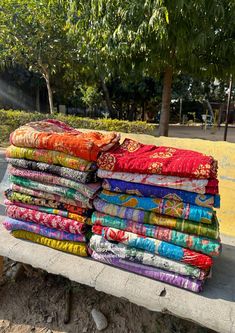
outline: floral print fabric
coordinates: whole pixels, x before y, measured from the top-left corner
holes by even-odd
[[[32,122],[20,127],[13,132],[10,137],[10,141],[14,146],[44,149],[58,151],[67,154],[79,157],[85,160],[92,161],[96,161],[98,154],[102,151],[107,151],[120,140],[120,134],[110,132],[105,134],[97,132],[91,132],[83,133],[76,130],[61,122],[50,120],[42,120],[44,121]]]
[[[99,194],[99,197],[109,203],[131,208],[154,212],[160,214],[172,216],[199,222],[207,223],[211,223],[213,216],[213,209],[211,208],[202,207],[173,200],[158,198],[140,197],[132,195],[125,194],[121,194],[104,190]]]
[[[98,174],[97,172],[98,177],[105,179],[115,179],[133,183],[143,184],[182,190],[189,192],[193,192],[203,194],[207,193],[214,194],[218,193],[218,179],[193,179],[182,177],[177,177],[165,175],[132,173],[128,172],[115,172],[106,170],[98,169]]]
[[[20,230],[28,231],[39,235],[41,235],[50,238],[60,240],[65,240],[77,242],[85,242],[86,240],[85,236],[77,234],[73,234],[62,231],[55,229],[49,228],[42,225],[36,224],[34,223],[21,221],[9,218],[3,222],[4,227],[9,231]]]
[[[209,269],[212,265],[212,258],[204,254],[199,253],[185,248],[152,238],[140,236],[136,234],[129,232],[109,227],[105,227],[98,225],[93,225],[92,232],[96,234],[101,235],[108,241],[113,241],[122,243],[131,247],[147,251],[154,254],[158,254],[163,257],[178,261],[191,265],[196,266],[202,269]]]
[[[6,151],[6,157],[12,158],[32,160],[36,161],[50,164],[54,164],[73,169],[81,171],[86,171],[95,170],[96,166],[95,164],[86,160],[56,151],[42,149],[28,148],[9,146]]]
[[[85,257],[87,256],[87,247],[85,243],[76,242],[61,240],[56,240],[30,232],[22,230],[16,230],[11,233],[14,237],[26,240],[52,248],[61,251]]]
[[[15,176],[9,176],[9,180],[14,184],[37,191],[42,191],[47,193],[48,194],[56,195],[67,198],[73,200],[78,203],[78,205],[85,207],[91,208],[92,207],[91,200],[83,195],[79,192],[73,189],[61,186],[44,184],[39,182],[33,181],[29,179]]]
[[[137,248],[129,247],[121,243],[113,243],[106,240],[98,235],[93,235],[89,241],[89,245],[92,250],[98,253],[111,253],[117,256],[118,258],[136,263],[155,267],[183,275],[189,276],[202,280],[206,278],[207,272],[196,267],[192,266],[165,258],[158,255],[152,254],[145,251],[136,249]]]
[[[22,193],[8,189],[8,190],[5,191],[5,195],[7,199],[14,203],[20,203],[38,206],[42,206],[54,208],[56,209],[68,211],[68,212],[82,215],[86,216],[90,216],[91,215],[91,211],[85,208],[79,207],[71,204],[58,201],[54,199],[49,199],[37,197],[30,195]]]
[[[29,160],[14,158],[7,158],[7,162],[13,166],[19,168],[27,169],[29,170],[40,171],[49,173],[53,174],[66,178],[82,183],[93,183],[97,181],[96,171],[80,171],[57,165],[38,162]]]
[[[13,204],[20,207],[31,209],[47,213],[51,214],[58,215],[77,221],[81,223],[84,223],[91,224],[91,222],[90,218],[74,213],[64,210],[60,210],[52,208],[40,206],[31,205],[17,202],[18,203],[14,202],[14,203],[8,200],[6,200],[4,201],[5,205],[11,205]]]
[[[192,204],[204,207],[213,207],[219,208],[220,204],[220,196],[218,195],[205,194],[201,194],[190,192],[185,191],[177,189],[172,189],[164,187],[153,186],[151,185],[141,184],[129,182],[113,179],[104,179],[102,185],[103,189],[111,191],[129,194],[133,194],[138,196],[149,197],[155,197],[167,199],[173,199],[173,200]]]
[[[21,169],[13,167],[9,167],[8,170],[11,175],[35,181],[38,183],[40,182],[42,183],[58,185],[64,187],[71,188],[73,193],[79,192],[84,196],[88,198],[93,198],[97,191],[98,191],[100,187],[100,183],[96,183],[86,184],[79,183],[72,180],[61,177],[55,176],[55,175],[44,172],[36,171]],[[84,199],[81,197],[80,202]],[[35,189],[37,188],[36,186]]]
[[[92,215],[92,223],[95,227],[99,225],[105,227],[109,227],[126,231],[136,234],[168,242],[186,248],[209,255],[210,256],[215,257],[219,255],[221,251],[221,245],[220,241],[211,239],[204,237],[197,236],[184,233],[171,229],[147,224],[143,224],[103,214],[95,211]]]
[[[217,174],[217,162],[211,156],[207,156],[201,153],[189,150],[179,149],[176,148],[150,145],[146,145],[130,139],[125,139],[121,145],[112,148],[107,152],[101,154],[98,160],[98,168],[113,171],[119,171],[132,173],[155,174],[159,174],[171,176],[187,177],[191,178],[202,179],[216,178]]]
[[[166,283],[185,289],[195,292],[200,292],[202,289],[203,281],[189,278],[191,277],[184,276],[176,273],[167,271],[154,267],[150,267],[140,264],[127,261],[117,257],[116,255],[110,254],[98,253],[93,251],[91,255],[93,259],[125,270],[147,277]]]
[[[77,221],[65,218],[61,216],[57,215],[50,214],[38,211],[31,209],[24,208],[14,205],[9,205],[6,209],[6,213],[8,217],[18,220],[21,220],[27,222],[31,222],[44,225],[44,226],[75,234],[83,234],[86,230],[86,225]]]
[[[209,237],[215,239],[219,238],[219,233],[218,222],[216,217],[214,214],[211,224],[207,224],[188,220],[161,215],[151,212],[124,207],[116,205],[110,204],[100,199],[96,198],[93,203],[96,210],[102,213],[104,213],[112,216],[116,216],[124,219],[131,220],[136,222],[149,224],[163,226],[171,229],[175,229],[182,232]]]

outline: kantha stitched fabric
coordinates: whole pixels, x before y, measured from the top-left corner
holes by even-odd
[[[43,212],[50,214],[58,215],[83,223],[91,224],[91,222],[90,218],[77,214],[69,212],[65,210],[60,210],[52,208],[40,206],[31,205],[22,203],[14,203],[8,200],[5,200],[4,202],[6,206],[10,205],[14,205],[13,204],[20,207],[31,209]]]
[[[22,230],[16,230],[11,232],[14,237],[30,241],[39,244],[61,251],[66,252],[80,256],[82,256],[86,257],[87,255],[87,247],[85,243],[76,242],[59,240],[52,239],[47,237],[35,234],[34,233]]]
[[[34,196],[14,191],[13,191],[9,189],[4,192],[7,199],[14,203],[20,204],[18,203],[20,203],[38,206],[50,207],[51,208],[68,211],[70,213],[81,214],[85,216],[90,216],[91,214],[91,210],[90,210],[76,206],[71,205],[67,203],[63,203],[56,200],[47,199],[35,197]]]
[[[3,222],[4,227],[8,230],[11,231],[18,230],[22,230],[31,232],[37,234],[50,238],[60,240],[64,240],[78,242],[85,242],[86,240],[85,236],[77,234],[73,234],[62,231],[56,229],[45,227],[45,226],[29,222],[25,222],[9,218]]]
[[[211,224],[202,223],[178,218],[169,217],[165,215],[161,215],[151,212],[124,207],[116,205],[110,204],[98,198],[96,198],[93,202],[95,209],[100,212],[108,215],[115,216],[125,219],[134,221],[136,222],[150,224],[164,226],[169,228],[174,229],[187,233],[198,235],[205,236],[215,239],[219,238],[219,233],[218,222],[216,217],[214,214]]]
[[[169,188],[174,189],[178,189],[190,192],[193,192],[203,194],[207,193],[214,194],[218,193],[218,179],[194,179],[182,177],[177,177],[165,175],[149,174],[145,174],[125,172],[116,172],[105,170],[99,169],[97,174],[99,178],[108,179],[115,179],[134,183],[150,185]]]
[[[53,228],[75,234],[84,234],[87,228],[85,224],[71,219],[68,219],[58,215],[49,214],[42,212],[13,205],[9,205],[6,209],[6,213],[8,217],[18,220],[21,220],[27,222],[31,222],[44,225],[49,228]]]
[[[200,292],[202,289],[203,281],[189,278],[191,277],[184,276],[176,273],[162,270],[158,268],[153,267],[149,267],[141,264],[135,263],[118,258],[116,255],[110,254],[96,253],[94,250],[91,255],[93,259],[125,270],[147,277],[160,281],[185,289],[195,292]]]
[[[9,167],[8,171],[11,175],[19,177],[26,179],[29,179],[38,182],[49,184],[60,185],[58,186],[66,187],[72,189],[72,192],[76,193],[75,190],[79,192],[84,196],[88,198],[93,198],[97,192],[100,188],[100,183],[96,183],[86,184],[76,182],[72,180],[61,177],[56,176],[52,174],[45,172],[36,171],[21,169],[13,167]]]
[[[42,149],[28,148],[9,146],[6,151],[6,157],[12,158],[32,160],[45,163],[58,165],[81,171],[87,171],[96,169],[96,165],[93,163],[83,159],[73,156],[61,152],[55,151]]]
[[[44,163],[33,161],[23,159],[13,158],[7,158],[7,162],[13,166],[19,168],[27,169],[30,170],[46,172],[50,173],[66,178],[82,183],[93,183],[97,181],[97,176],[95,171],[80,171],[73,169],[68,168],[57,165]]]
[[[92,228],[92,232],[99,235],[102,235],[106,240],[118,242],[122,243],[131,247],[147,251],[154,254],[158,254],[163,257],[178,261],[191,265],[196,266],[202,269],[209,269],[212,265],[212,258],[204,254],[200,253],[187,249],[183,248],[179,246],[155,239],[147,237],[140,236],[136,234],[129,232],[109,227],[103,227],[99,225],[94,225]]]
[[[190,276],[201,280],[205,279],[208,273],[207,272],[196,267],[192,266],[165,258],[158,255],[154,255],[145,251],[136,249],[137,248],[129,247],[121,243],[117,243],[110,242],[98,235],[93,235],[89,241],[89,245],[92,250],[98,253],[111,253],[117,256],[121,259],[130,261],[136,263],[155,267],[183,275]]]
[[[76,156],[89,161],[96,161],[98,154],[102,151],[107,151],[120,140],[120,134],[110,132],[105,134],[97,132],[93,132],[83,133],[78,131],[73,128],[67,126],[65,127],[63,123],[60,124],[51,120],[42,120],[44,121],[32,122],[20,127],[11,134],[10,139],[11,144],[20,147],[24,147],[44,149],[52,150],[62,152],[71,155]]]
[[[13,183],[13,184],[10,185],[10,189],[14,191],[33,196],[40,198],[46,198],[44,199],[54,200],[71,205],[80,207],[85,208],[87,208],[87,204],[84,203],[80,201],[67,198],[61,195],[54,194],[38,190],[36,190],[18,185]]]
[[[203,179],[216,178],[217,174],[217,162],[211,156],[207,156],[201,153],[189,150],[180,149],[169,147],[165,147],[150,145],[146,145],[130,139],[125,139],[121,145],[112,148],[107,152],[101,154],[98,160],[98,164],[99,168],[107,170],[124,172],[150,174],[158,174]]]
[[[109,203],[141,210],[150,211],[160,214],[172,216],[199,222],[207,223],[211,223],[213,216],[213,208],[202,207],[178,201],[160,198],[140,197],[134,195],[124,194],[103,190],[99,195],[99,197]]]
[[[204,207],[213,207],[220,208],[220,196],[218,195],[205,194],[201,194],[163,187],[154,186],[150,185],[128,182],[114,179],[104,179],[102,185],[103,189],[111,191],[129,194],[146,197],[155,197],[167,199],[171,199],[177,201],[188,203]]]
[[[206,254],[210,256],[215,257],[219,255],[221,250],[221,244],[219,240],[215,240],[203,237],[187,234],[171,229],[147,224],[143,224],[103,214],[95,211],[92,215],[92,224],[95,226],[101,225],[99,226],[109,227],[126,231],[139,235],[154,238],[174,244],[186,248]]]

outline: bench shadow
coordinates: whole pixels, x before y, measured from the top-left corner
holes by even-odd
[[[4,205],[0,204],[0,216],[5,216],[6,215],[5,210],[6,210]]]
[[[213,299],[223,299],[230,302],[235,302],[235,246],[223,244],[221,257],[215,258],[212,273],[212,278],[207,280],[204,287],[204,291],[200,295],[203,297]]]

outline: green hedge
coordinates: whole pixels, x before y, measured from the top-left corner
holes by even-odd
[[[18,110],[0,110],[0,143],[4,143],[8,140],[10,133],[20,126],[28,122],[51,118],[57,119],[67,123],[76,128],[83,128],[99,130],[113,131],[129,133],[142,133],[147,134],[154,135],[156,126],[155,124],[149,124],[145,122],[139,121],[134,121],[132,122],[114,119],[98,119],[84,118],[70,115],[68,116],[61,114],[53,114],[55,115],[36,113],[38,112],[31,113]]]

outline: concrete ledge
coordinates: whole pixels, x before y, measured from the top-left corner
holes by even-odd
[[[118,297],[122,297],[138,305],[143,306],[152,311],[171,313],[175,315],[195,322],[199,324],[223,333],[235,333],[235,241],[226,239],[223,254],[215,263],[213,279],[207,281],[205,287],[205,291],[200,294],[196,294],[159,282],[100,263],[87,259],[64,253],[39,245],[14,238],[0,225],[0,255],[40,268],[50,273],[64,276],[73,281],[93,287],[97,290]],[[165,288],[166,292],[165,296],[161,298],[160,293]]]

